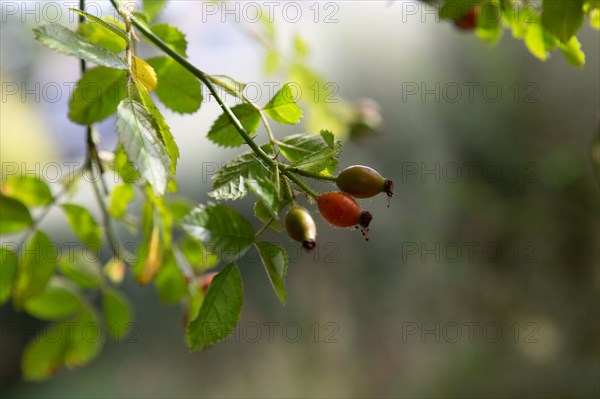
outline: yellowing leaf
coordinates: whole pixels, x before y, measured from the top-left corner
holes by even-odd
[[[134,56],[134,68],[133,72],[135,80],[141,83],[149,92],[155,90],[157,86],[158,82],[156,74],[153,68],[147,63],[139,57]]]

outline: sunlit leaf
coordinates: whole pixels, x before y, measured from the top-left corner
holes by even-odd
[[[28,228],[33,222],[32,218],[26,206],[21,202],[15,199],[7,197],[0,193],[0,235],[5,235],[15,233]]]
[[[215,143],[225,147],[238,147],[245,143],[244,139],[240,135],[225,113],[223,113],[213,124],[208,133],[208,138]],[[246,132],[252,137],[260,124],[260,116],[259,111],[249,104],[241,104],[230,109],[240,122]]]
[[[47,206],[52,200],[52,193],[47,183],[38,176],[28,175],[13,175],[5,179],[1,186],[3,194],[9,197],[11,197],[20,201],[25,205],[30,207],[39,206]]]
[[[53,277],[43,291],[27,300],[24,305],[24,309],[31,315],[39,319],[52,321],[55,320],[62,320],[77,313],[82,308],[83,302],[74,286],[61,278]]]
[[[263,109],[268,116],[277,121],[284,124],[295,124],[299,122],[303,115],[301,110],[295,102],[294,95],[289,83],[286,83],[274,96]]]
[[[73,204],[63,204],[62,207],[66,214],[68,221],[76,236],[86,245],[101,245],[102,241],[102,232],[97,222],[88,210],[81,206]]]

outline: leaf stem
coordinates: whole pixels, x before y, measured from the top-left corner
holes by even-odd
[[[313,190],[299,177],[295,174],[285,169],[282,169],[282,173],[291,180],[299,187],[308,194],[316,200],[318,199],[319,195]]]
[[[337,176],[332,176],[324,175],[317,173],[315,173],[308,171],[295,167],[283,164],[284,165],[280,165],[281,169],[302,176],[310,178],[317,180],[331,182],[337,182]]]
[[[255,241],[264,233],[275,220],[272,216],[263,226],[255,235]]]

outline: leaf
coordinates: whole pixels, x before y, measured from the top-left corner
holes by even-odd
[[[264,165],[260,159],[252,152],[249,151],[231,160],[217,171],[213,177],[213,190],[208,195],[218,200],[236,200],[244,197],[247,193],[245,182],[246,179],[252,179],[260,177],[271,178],[273,175],[268,166]],[[263,146],[263,150],[270,154],[272,148]]]
[[[177,304],[187,292],[187,284],[185,278],[178,265],[176,257],[172,250],[167,250],[163,257],[163,264],[159,272],[156,277],[154,285],[158,291],[161,301],[167,304]]]
[[[154,223],[154,225],[150,239],[147,245],[147,251],[142,258],[139,259],[141,266],[138,276],[138,280],[141,285],[146,285],[153,281],[156,274],[160,269],[162,265],[162,248],[160,240],[160,234],[158,225]]]
[[[33,221],[28,209],[23,203],[15,199],[7,197],[0,193],[0,235],[6,235],[15,233],[25,229],[32,225]]]
[[[167,57],[154,57],[146,61],[154,68],[158,77],[158,85],[156,89],[156,93],[161,102],[170,109],[179,113],[194,113],[199,109],[203,100],[200,81],[188,71],[172,59]]]
[[[533,22],[528,25],[524,40],[526,45],[531,53],[539,59],[545,61],[550,57],[548,52],[554,49],[558,43],[557,39],[549,33],[544,30],[539,22]]]
[[[192,210],[193,206],[189,199],[182,197],[169,197],[165,199],[165,204],[172,217],[174,222],[177,223],[184,217]]]
[[[125,71],[104,67],[96,67],[86,71],[78,82],[69,102],[69,118],[74,122],[83,125],[88,125],[102,120],[114,114],[120,101],[126,97],[126,88],[127,84]]]
[[[129,37],[127,33],[117,25],[107,22],[102,19],[75,8],[69,8],[69,12],[70,11],[74,12],[83,16],[92,22],[97,24],[99,26],[124,40],[126,43],[129,42]]]
[[[293,93],[289,83],[286,83],[274,96],[263,109],[265,113],[275,121],[285,124],[296,124],[299,122],[303,115],[301,110],[295,102]]]
[[[63,333],[66,327],[63,323],[51,323],[39,334],[30,341],[25,348],[21,362],[21,367],[23,371],[23,378],[28,381],[41,381],[47,379],[55,374],[60,368],[63,362],[63,356],[68,342],[68,334]]]
[[[123,99],[117,109],[117,133],[129,160],[133,163],[136,168],[152,187],[155,193],[160,196],[165,194],[168,180],[170,176],[171,161],[167,152],[159,137],[159,133],[154,125],[155,121],[153,116],[139,103],[130,99]]]
[[[157,77],[156,73],[152,67],[142,59],[138,57],[134,56],[133,59],[133,75],[135,80],[140,83],[150,92],[154,90],[158,84]]]
[[[503,32],[500,4],[497,3],[498,0],[489,0],[482,4],[482,11],[477,14],[477,21],[476,34],[479,39],[489,42],[490,44],[494,44],[498,42],[502,36]],[[510,13],[512,16],[512,10]]]
[[[112,191],[111,196],[110,205],[108,210],[110,214],[117,219],[121,219],[125,216],[129,203],[134,199],[135,195],[135,191],[132,185],[126,183],[115,186]]]
[[[7,196],[15,199],[30,207],[39,206],[47,206],[52,200],[52,193],[47,183],[38,176],[26,175],[14,175],[7,178],[1,185],[3,194]]]
[[[279,218],[279,213],[280,209],[279,196],[276,190],[274,183],[269,180],[262,178],[256,178],[254,179],[249,179],[245,181],[248,190],[257,196],[273,219],[278,220]]]
[[[14,293],[13,303],[17,309],[21,308],[26,300],[42,292],[53,274],[58,260],[57,245],[52,243],[44,233],[37,231],[29,241],[22,252],[19,270]]]
[[[151,22],[161,13],[165,6],[167,2],[166,0],[143,0],[143,9],[144,13],[150,22]]]
[[[582,24],[584,19],[583,0],[566,0],[562,1],[552,0],[543,0],[542,5],[542,11],[541,20],[543,28],[550,32],[562,42],[567,44],[573,35],[577,33]]]
[[[340,142],[334,140],[334,148],[330,148],[331,140],[331,133],[326,131],[320,136],[308,134],[301,134],[284,137],[279,143],[279,150],[294,166],[300,169],[328,176],[332,175],[337,168],[339,160],[338,159],[342,149]]]
[[[320,134],[323,139],[329,148],[333,150],[336,148],[336,143],[334,134],[330,131],[326,130],[321,130]]]
[[[202,244],[202,243],[190,237],[181,242],[179,246],[185,258],[191,267],[197,272],[201,272],[217,265],[218,263],[218,257],[214,254],[208,251]]]
[[[243,98],[243,91],[247,85],[236,80],[228,76],[224,75],[210,75],[206,77],[218,86],[223,89],[229,94],[238,98]]]
[[[445,0],[444,4],[440,9],[439,14],[441,18],[453,21],[466,14],[476,5],[476,1],[472,0]]]
[[[102,46],[115,53],[119,53],[126,48],[126,41],[105,29],[97,23],[89,22],[84,22],[78,26],[77,33],[89,41]]]
[[[115,151],[113,164],[112,168],[117,175],[121,177],[124,183],[135,183],[139,182],[140,178],[139,174],[133,165],[128,159],[126,154],[121,144],[120,143]]]
[[[272,218],[272,213],[262,201],[259,200],[254,203],[254,214],[261,222],[265,223],[269,222]],[[278,232],[282,232],[283,230],[277,218],[271,222],[269,227],[273,229]]]
[[[75,204],[63,204],[62,207],[66,214],[69,223],[75,234],[86,246],[93,245],[97,245],[101,246],[102,240],[102,232],[99,226],[93,217],[87,209]]]
[[[72,322],[66,323],[71,327],[67,346],[63,355],[65,366],[71,369],[83,366],[87,364],[97,357],[101,352],[104,341],[102,330],[100,328],[100,320],[94,309],[86,306]]]
[[[0,250],[0,305],[4,304],[10,298],[15,280],[16,280],[18,264],[18,256],[12,249],[2,246]]]
[[[590,26],[595,29],[598,30],[600,29],[600,10],[598,9],[594,9],[590,11]]]
[[[34,28],[36,40],[56,51],[64,54],[76,57],[95,64],[117,69],[127,69],[128,67],[124,60],[120,58],[112,52],[99,44],[93,43],[76,33],[58,24],[50,24]]]
[[[96,254],[75,253],[69,252],[67,255],[62,257],[58,263],[59,269],[64,276],[82,288],[87,289],[96,289],[100,287],[102,282],[102,277],[99,264],[95,260]]]
[[[182,227],[194,237],[202,242],[211,252],[215,253],[218,257],[227,261],[237,259],[245,253],[254,240],[254,230],[251,224],[239,213],[235,210],[224,205],[216,204],[211,204],[207,205],[200,205],[193,210],[182,222]]]
[[[213,124],[208,133],[208,138],[215,143],[224,147],[238,147],[245,143],[244,139],[240,135],[224,112]],[[247,133],[252,137],[260,124],[260,113],[251,104],[241,104],[230,109],[240,122]]]
[[[585,55],[581,49],[581,45],[576,36],[572,36],[567,44],[560,44],[561,50],[564,56],[570,64],[576,67],[580,68],[585,65]]]
[[[24,305],[25,310],[31,315],[37,318],[50,321],[61,320],[65,319],[81,310],[83,303],[76,289],[65,281],[57,277],[53,277],[49,282],[45,289],[40,293],[27,300]]]
[[[262,242],[257,242],[256,245],[272,285],[278,297],[282,304],[286,303],[287,296],[284,281],[287,273],[288,265],[288,254],[284,249],[273,243],[264,241]]]
[[[214,278],[207,292],[197,317],[190,323],[187,329],[187,343],[191,350],[199,350],[207,347],[226,338],[235,328],[239,320],[241,314],[243,303],[243,284],[239,270],[234,263],[230,263]]]
[[[162,39],[164,41],[172,48],[184,56],[186,56],[187,42],[184,34],[177,28],[167,24],[156,24],[151,27],[152,32]]]
[[[131,326],[132,314],[131,306],[128,300],[119,291],[112,289],[106,289],[103,293],[102,304],[109,334],[117,341],[123,340],[126,336]]]

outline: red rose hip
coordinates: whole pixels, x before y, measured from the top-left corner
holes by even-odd
[[[339,192],[328,192],[319,196],[317,202],[319,211],[326,220],[333,225],[340,227],[350,227],[360,225],[363,229],[367,229],[372,218],[371,212],[363,211],[360,206],[352,197],[347,194]]]

